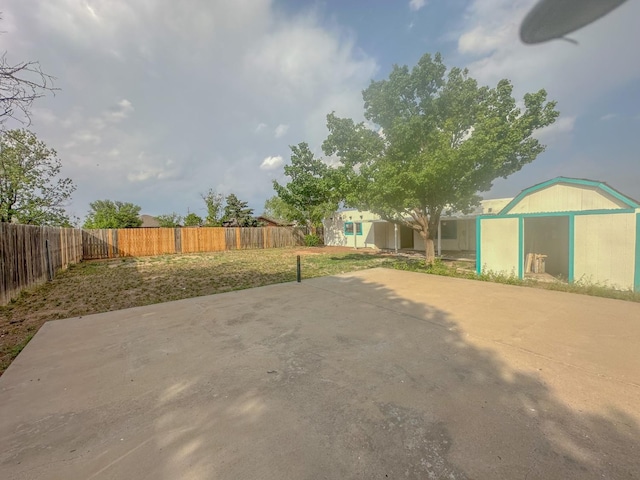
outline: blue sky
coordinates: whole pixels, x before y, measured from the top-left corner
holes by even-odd
[[[640,33],[635,24],[640,15],[640,1],[631,0],[605,18],[569,36],[580,44],[558,41],[538,46],[522,46],[517,37],[518,24],[534,2],[530,0],[376,1],[348,1],[239,0],[235,2],[147,0],[32,0],[2,5],[2,39],[9,61],[39,60],[44,70],[57,77],[58,93],[35,103],[31,129],[58,152],[66,173],[79,186],[69,211],[83,218],[91,201],[104,198],[136,202],[146,214],[205,212],[198,194],[212,188],[224,194],[235,193],[260,213],[265,199],[273,194],[271,180],[283,180],[283,167],[289,158],[288,146],[306,140],[317,153],[326,134],[325,115],[332,111],[357,119],[363,118],[361,92],[372,79],[385,78],[394,63],[412,65],[425,53],[442,52],[448,65],[467,67],[481,83],[493,85],[501,78],[511,78],[518,96],[544,87],[557,102],[562,117],[538,136],[549,147],[535,162],[505,180],[498,180],[485,198],[513,196],[526,187],[559,175],[600,179],[632,197],[640,198],[640,64],[637,60]]]

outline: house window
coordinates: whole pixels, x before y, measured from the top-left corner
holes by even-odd
[[[344,227],[344,234],[347,235],[353,235],[354,229],[354,222],[345,222]],[[360,236],[362,235],[362,223],[360,222],[356,222],[355,225],[356,234]]]
[[[453,220],[448,220],[444,221],[441,221],[440,225],[441,231],[441,238],[444,239],[453,240],[457,239],[457,221]]]

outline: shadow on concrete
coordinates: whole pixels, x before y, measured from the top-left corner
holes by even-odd
[[[622,387],[613,379],[595,379],[561,364],[556,374],[586,379],[575,391],[574,405],[589,404],[590,388],[604,389],[611,404],[586,410],[561,400],[532,365],[530,352],[520,352],[517,366],[506,362],[496,351],[473,344],[457,320],[447,312],[401,296],[390,287],[354,276],[323,278],[165,304],[49,323],[0,380],[0,402],[3,406],[0,434],[6,446],[0,454],[0,468],[8,478],[244,478],[563,479],[639,478],[640,429],[631,386]],[[477,309],[492,308],[489,299]]]
[[[406,300],[382,285],[351,278],[311,280],[309,293],[290,289],[303,305],[278,296],[254,306],[255,314],[248,317],[227,312],[211,329],[212,345],[221,355],[221,360],[211,364],[210,372],[177,378],[157,397],[155,426],[160,433],[170,426],[171,435],[160,434],[158,444],[167,455],[163,478],[176,478],[176,474],[213,475],[223,478],[379,478],[451,479],[482,478],[564,479],[637,478],[640,473],[640,427],[632,416],[615,406],[597,413],[577,410],[556,398],[540,376],[508,366],[495,352],[473,346],[446,312]],[[194,415],[188,406],[205,398],[208,406]],[[327,292],[331,292],[332,303],[326,304]],[[180,472],[175,468],[188,465],[188,470]]]

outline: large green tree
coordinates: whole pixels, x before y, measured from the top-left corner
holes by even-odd
[[[335,171],[320,159],[314,156],[307,143],[302,142],[298,145],[290,147],[292,152],[290,164],[284,167],[284,173],[291,179],[286,185],[282,185],[276,181],[273,182],[274,189],[281,201],[289,207],[286,211],[289,220],[296,220],[305,225],[316,227],[321,225],[324,218],[338,208],[340,197],[336,185],[336,178]]]
[[[132,228],[139,227],[143,224],[140,215],[141,207],[132,203],[108,200],[98,200],[90,204],[90,210],[84,223],[83,228],[90,229],[103,229]]]
[[[249,208],[247,202],[239,200],[235,194],[232,193],[225,198],[226,204],[224,210],[224,214],[222,218],[222,223],[231,223],[243,227],[257,226],[257,222],[253,216],[253,209]]]
[[[386,220],[408,226],[419,232],[425,242],[427,263],[434,259],[433,241],[441,215],[445,209],[467,212],[480,202],[479,192],[489,191],[495,178],[505,178],[534,160],[545,148],[534,136],[536,130],[552,124],[559,115],[554,101],[548,101],[545,90],[526,94],[519,104],[513,96],[513,85],[507,80],[500,80],[495,87],[480,86],[465,69],[455,68],[447,69],[440,55],[425,54],[414,68],[394,66],[387,80],[373,81],[363,93],[365,117],[370,123],[356,123],[351,120],[328,115],[329,134],[323,145],[324,154],[339,156],[340,162],[341,194],[348,205],[373,211]]]
[[[11,130],[0,133],[0,221],[39,225],[69,226],[70,220],[64,208],[70,199],[75,187],[71,179],[60,177],[61,164],[54,149],[50,149],[31,132],[27,130]]]

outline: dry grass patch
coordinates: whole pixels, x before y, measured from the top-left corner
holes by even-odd
[[[43,323],[49,320],[67,318],[212,294],[296,280],[296,255],[301,255],[303,278],[330,275],[379,266],[389,261],[388,257],[341,248],[299,248],[230,251],[204,254],[176,255],[91,261],[72,266],[66,271],[60,272],[52,282],[22,293],[18,299],[6,306],[0,308],[0,374],[5,370]]]

